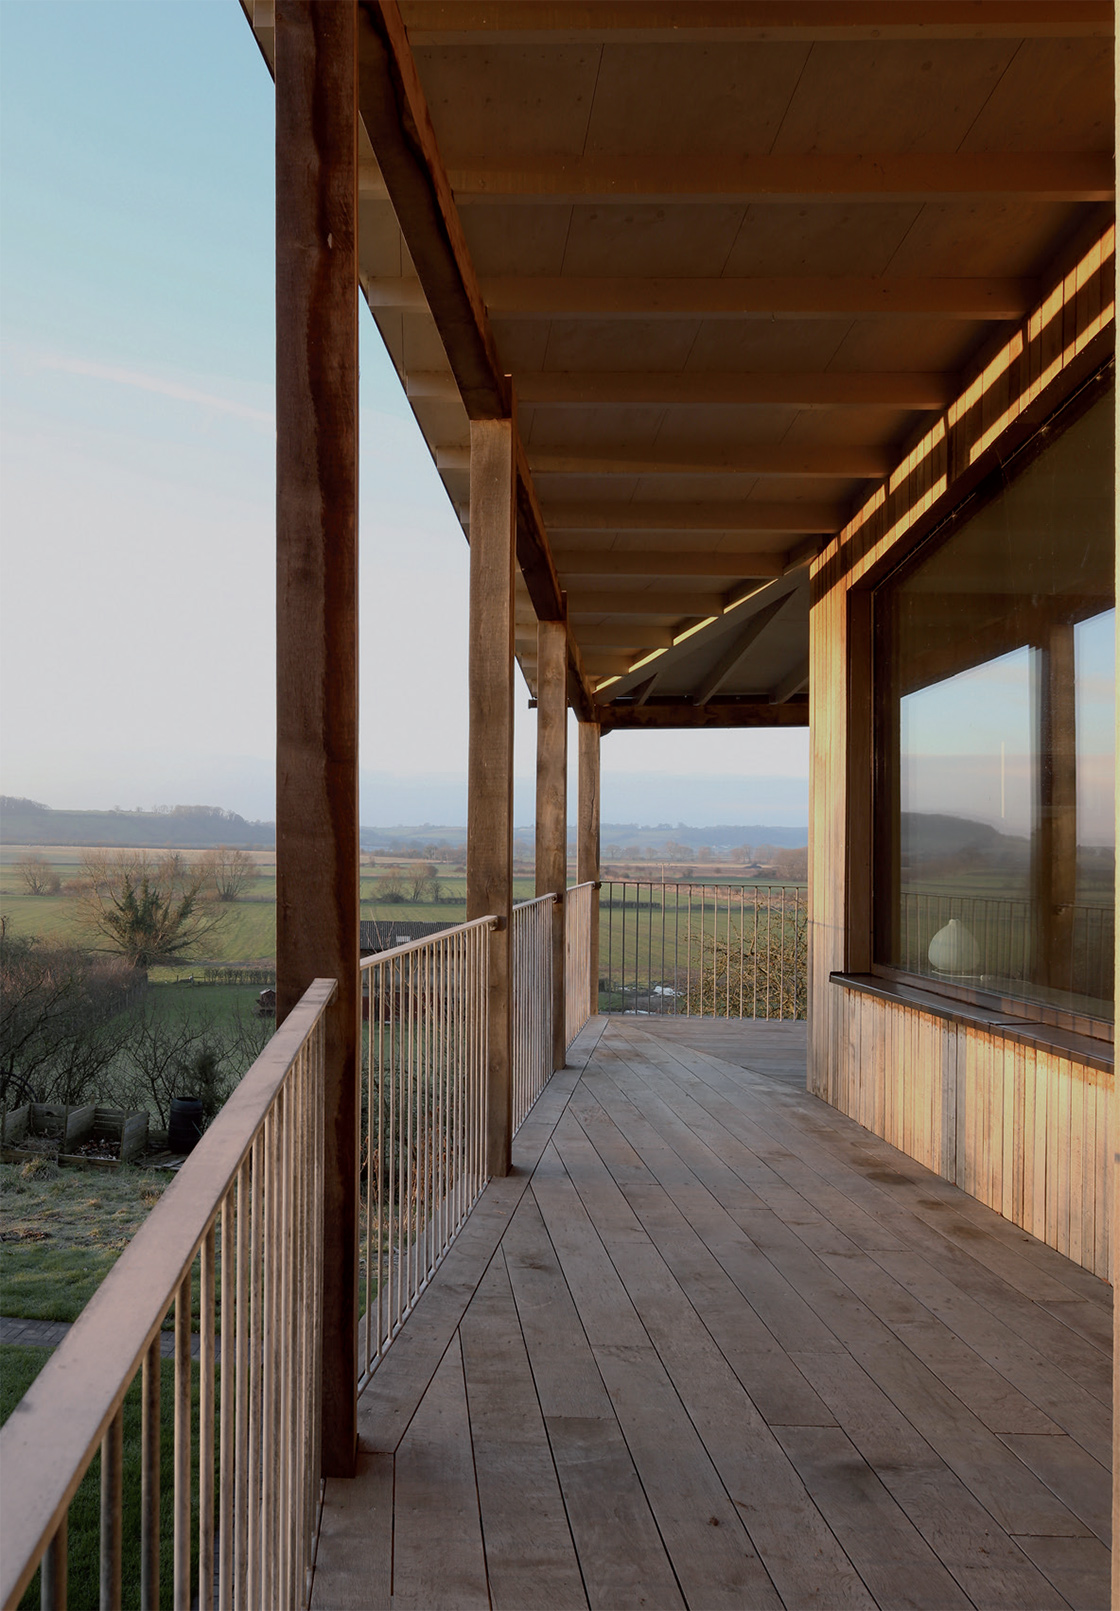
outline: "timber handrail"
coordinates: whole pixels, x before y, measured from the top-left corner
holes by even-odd
[[[496,915],[488,915],[481,918],[448,927],[432,934],[372,953],[362,958],[360,962],[360,971],[365,972],[372,967],[404,957],[434,942],[475,929],[484,928],[490,932],[498,931],[502,927],[503,919]]]
[[[338,986],[333,979],[314,982],[260,1054],[0,1432],[0,1464],[6,1479],[0,1544],[0,1600],[13,1611],[52,1539],[65,1529],[68,1507],[90,1463],[102,1444],[102,1603],[120,1603],[120,1415],[127,1389],[143,1366],[146,1390],[152,1360],[156,1361],[155,1399],[158,1425],[158,1355],[161,1326],[173,1303],[177,1308],[175,1605],[190,1604],[190,1539],[182,1522],[180,1423],[183,1371],[190,1394],[190,1273],[196,1256],[203,1252],[204,1342],[214,1354],[214,1232],[219,1214],[228,1233],[233,1223],[231,1197],[238,1196],[238,1241],[252,1216],[256,1273],[260,1274],[262,1225],[244,1206],[250,1192],[257,1205],[271,1165],[278,1170],[275,1202],[293,1208],[293,1197],[319,1231],[319,1246],[306,1248],[321,1260],[321,1210],[282,1175],[281,1146],[287,1146],[289,1163],[296,1158],[294,1135],[269,1134],[272,1151],[265,1159],[262,1134]],[[316,1094],[321,1105],[321,1048],[312,1055],[319,1083],[295,1112],[321,1140],[322,1117],[311,1110]],[[223,1329],[229,1339],[232,1303],[232,1247],[223,1245],[222,1291],[230,1306],[223,1316]],[[208,1604],[213,1585],[213,1556],[207,1564],[204,1544],[200,1548],[201,1603]],[[295,1267],[291,1224],[279,1230],[286,1243],[276,1257],[287,1273]],[[282,1581],[263,1565],[255,1587],[261,1603],[270,1580],[279,1591]],[[53,1597],[57,1599],[59,1570],[65,1604],[65,1549],[60,1562],[52,1559]],[[242,1334],[248,1305],[239,1270],[238,1332]],[[186,1451],[186,1526],[190,1516],[190,1445],[188,1416]],[[204,1457],[198,1464],[202,1493],[213,1492]],[[108,1482],[111,1515],[106,1517],[106,1467],[115,1468]],[[156,1604],[158,1600],[158,1532],[154,1568]],[[227,1401],[232,1400],[233,1369],[227,1369]],[[288,1320],[288,1292],[276,1289]],[[287,1497],[295,1511],[298,1494],[290,1483]],[[289,1539],[292,1561],[307,1564]],[[233,1538],[223,1537],[223,1556],[233,1548]],[[255,1334],[257,1302],[268,1302],[253,1291]],[[209,1396],[203,1382],[202,1421]],[[269,1203],[270,1216],[279,1219],[279,1207]],[[318,1489],[318,1471],[305,1487]],[[109,1564],[105,1559],[106,1538],[111,1541]]]

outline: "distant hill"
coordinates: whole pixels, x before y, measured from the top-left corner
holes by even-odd
[[[58,810],[28,799],[0,795],[0,836],[6,845],[59,845],[152,848],[204,848],[218,844],[269,850],[275,847],[275,823],[246,820],[236,813],[211,806],[181,806],[153,811],[98,811]],[[808,844],[808,828],[773,825],[734,825],[696,826],[683,823],[650,825],[603,823],[601,843],[657,849],[670,842],[694,849],[706,846],[714,850],[759,844],[793,849]],[[403,854],[419,846],[462,847],[467,836],[464,826],[426,824],[360,828],[362,850],[384,849]],[[532,840],[532,825],[516,828],[517,838]],[[574,826],[569,827],[569,838],[574,841]]]
[[[220,844],[249,848],[270,849],[276,844],[274,823],[251,822],[232,812],[210,806],[179,806],[159,811],[93,811],[57,810],[28,799],[0,795],[0,835],[6,845],[58,845],[151,848],[204,848]]]

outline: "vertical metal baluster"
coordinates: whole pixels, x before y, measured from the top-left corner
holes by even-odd
[[[236,1611],[243,1611],[247,1603],[250,1389],[250,1240],[251,1160],[245,1159],[238,1172],[236,1222],[237,1240],[236,1263],[236,1433],[234,1441],[234,1567],[232,1601]]]
[[[200,1366],[199,1467],[199,1541],[198,1596],[199,1611],[212,1611],[214,1578],[214,1431],[215,1409],[215,1311],[216,1243],[215,1227],[212,1222],[203,1239],[200,1266]]]
[[[399,1203],[396,1195],[397,1133],[401,1123],[398,1090],[398,1034],[395,1023],[394,992],[395,964],[389,963],[384,970],[382,988],[385,993],[388,1033],[387,1074],[389,1089],[389,1125],[386,1148],[386,1165],[388,1176],[386,1189],[387,1239],[387,1324],[385,1342],[393,1335],[394,1319],[394,1290],[399,1295],[400,1262],[399,1249]],[[396,1248],[396,1279],[394,1283],[392,1263]]]
[[[758,1017],[759,954],[758,950],[759,938],[759,899],[758,886],[756,885],[753,892],[752,907],[753,917],[752,952],[752,1017]]]
[[[367,1043],[364,1076],[366,1115],[365,1136],[359,1140],[360,1161],[359,1202],[362,1184],[365,1188],[365,1281],[364,1285],[365,1349],[359,1353],[359,1379],[368,1371],[372,1355],[374,1317],[372,1305],[374,1245],[373,1236],[374,1217],[373,1198],[374,1181],[373,1160],[374,1113],[374,1087],[372,1075],[374,1032],[372,973],[369,969],[362,969],[360,976],[363,981]]]
[[[234,1210],[234,1188],[230,1187],[223,1199],[221,1213],[221,1316],[219,1443],[218,1543],[218,1595],[219,1611],[233,1611],[233,1551],[235,1500],[233,1491],[236,1394],[236,1329],[234,1287],[236,1268],[236,1226]]]
[[[102,1439],[101,1450],[100,1537],[100,1611],[119,1611],[122,1585],[123,1407],[115,1413]]]
[[[145,1352],[142,1365],[141,1452],[141,1534],[140,1611],[160,1611],[160,1564],[161,1376],[160,1331]]]
[[[178,1288],[175,1301],[174,1424],[173,1562],[174,1566],[173,1611],[190,1611],[191,1593],[190,1563],[191,1555],[191,1478],[192,1456],[191,1415],[191,1272],[189,1267]]]
[[[42,1558],[40,1566],[40,1611],[67,1611],[68,1597],[68,1510],[63,1515],[55,1532]]]
[[[275,1210],[277,1191],[275,1104],[267,1113],[264,1126],[264,1184],[262,1226],[262,1289],[260,1345],[261,1355],[260,1488],[259,1522],[260,1542],[260,1593],[264,1606],[273,1606],[273,1527],[275,1508],[275,1455],[276,1441],[275,1376],[276,1310],[275,1306],[276,1240]]]
[[[373,1359],[379,1356],[382,1344],[386,1294],[384,1245],[385,1229],[383,1148],[385,1140],[384,1093],[384,987],[383,972],[378,963],[370,968],[370,1004],[369,1099],[371,1147],[373,1143],[373,1123],[376,1110],[376,1170],[373,1178],[377,1194],[375,1223],[376,1227],[377,1286],[376,1291],[376,1333],[372,1338],[367,1329],[367,1369],[372,1367]],[[374,1026],[375,992],[376,996],[376,1066],[374,1062]]]
[[[261,1465],[261,1383],[262,1295],[261,1284],[265,1146],[263,1133],[258,1132],[252,1148],[250,1247],[250,1298],[248,1468],[247,1551],[246,1593],[249,1606],[255,1608],[261,1603],[260,1555]]]

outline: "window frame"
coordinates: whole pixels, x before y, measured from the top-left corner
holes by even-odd
[[[933,978],[878,959],[890,952],[891,929],[898,920],[896,872],[899,826],[894,805],[900,761],[897,729],[898,699],[892,699],[886,635],[879,625],[888,595],[987,506],[1001,497],[1062,433],[1083,417],[1114,386],[1114,366],[1111,360],[1062,402],[1005,461],[998,463],[931,531],[867,584],[850,591],[848,598],[848,673],[847,926],[847,969],[955,1002],[984,1009],[1014,1022],[1043,1025],[1112,1043],[1115,1019],[1092,1015],[1071,1007],[1013,996],[944,978]]]

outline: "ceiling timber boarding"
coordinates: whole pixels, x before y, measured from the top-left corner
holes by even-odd
[[[469,421],[515,410],[519,448],[517,656],[534,692],[537,619],[568,620],[570,701],[605,725],[772,725],[807,719],[808,566],[949,404],[980,355],[1040,301],[1069,242],[1110,215],[1113,194],[1112,5],[1091,0],[1003,0],[781,3],[408,0],[361,4],[360,262],[363,288],[445,486],[469,536]],[[268,57],[270,6],[243,0]]]

